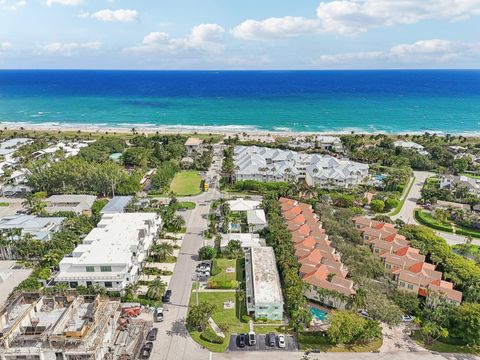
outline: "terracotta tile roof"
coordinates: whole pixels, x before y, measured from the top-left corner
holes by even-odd
[[[294,206],[296,207],[293,207],[287,211],[283,213],[283,217],[288,221],[289,220],[291,220],[298,216],[300,213],[301,215],[301,210],[298,206]]]

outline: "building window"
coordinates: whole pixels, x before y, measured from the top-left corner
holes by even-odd
[[[391,265],[390,264],[386,264],[385,266],[387,269],[391,269]]]
[[[105,282],[104,285],[106,288],[112,288],[112,282]]]
[[[112,271],[111,266],[101,266],[100,268],[101,272],[110,272]]]
[[[412,284],[408,284],[408,289],[413,290],[414,286]]]
[[[91,287],[92,286],[92,282],[91,281],[87,281],[86,284],[87,287]]]
[[[95,272],[95,267],[93,266],[86,266],[86,272]]]
[[[405,282],[401,281],[400,281],[399,285],[402,287],[405,287]]]

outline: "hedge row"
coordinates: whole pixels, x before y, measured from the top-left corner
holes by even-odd
[[[223,343],[225,339],[217,335],[213,329],[209,326],[200,334],[200,338],[205,341],[216,344],[221,344]]]

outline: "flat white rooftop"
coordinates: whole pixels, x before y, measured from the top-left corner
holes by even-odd
[[[154,213],[118,213],[103,215],[102,219],[94,229],[86,236],[81,245],[77,246],[73,252],[73,257],[65,258],[61,261],[60,265],[68,264],[77,265],[104,265],[123,264],[130,263],[132,252],[131,248],[137,246],[142,232],[147,231],[149,227],[153,229],[154,225],[159,223],[158,215]]]
[[[276,264],[274,252],[272,247],[251,247],[251,261],[253,282],[254,298],[256,304],[265,303],[283,303],[283,299],[279,276]]]

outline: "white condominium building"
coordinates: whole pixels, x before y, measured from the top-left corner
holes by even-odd
[[[234,181],[247,180],[252,180],[264,182],[288,182],[301,180],[305,180],[309,186],[313,186],[318,185],[326,187],[348,187],[356,185],[363,182],[368,175],[369,167],[367,164],[363,164],[345,159],[340,159],[330,156],[323,156],[316,154],[305,154],[289,150],[273,149],[264,147],[248,146],[236,146],[234,153],[234,159],[236,168],[234,176]]]
[[[163,224],[161,219],[156,213],[118,213],[103,215],[102,219],[98,224],[85,238],[82,244],[78,245],[73,252],[71,257],[65,257],[60,263],[60,271],[56,278],[56,282],[63,282],[74,288],[79,285],[92,286],[97,284],[111,291],[120,291],[130,284],[136,281],[149,253],[150,248],[154,241],[156,234]]]

